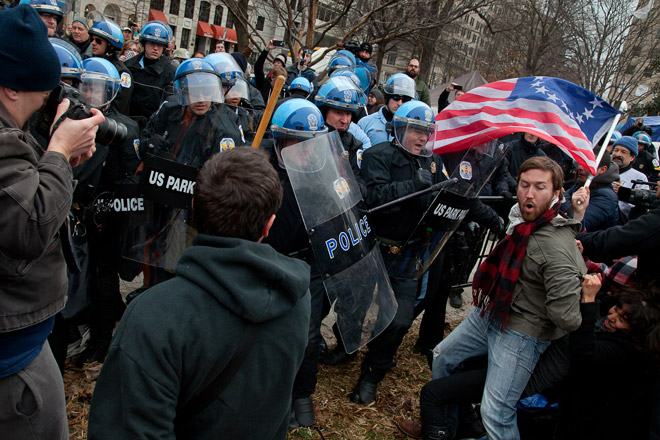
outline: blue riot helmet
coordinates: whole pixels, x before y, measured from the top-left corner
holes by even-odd
[[[359,85],[360,83],[361,88],[366,95],[368,95],[371,89],[373,82],[373,72],[365,66],[361,65],[357,65],[354,71],[359,80]]]
[[[642,145],[646,147],[647,151],[651,143],[651,138],[646,132],[642,131],[638,131],[633,134],[633,137],[637,139],[638,143],[638,145]]]
[[[113,48],[120,51],[124,42],[123,34],[121,28],[112,20],[100,14],[95,14],[89,13],[88,18],[93,22],[88,31],[90,35],[95,35],[108,41]]]
[[[344,76],[333,76],[320,87],[315,99],[316,105],[322,110],[327,107],[337,108],[336,109],[354,112],[366,103],[366,97],[359,87],[350,79]]]
[[[139,36],[139,41],[144,44],[144,43],[149,42],[166,46],[168,45],[171,38],[168,28],[159,21],[149,21],[143,28]]]
[[[331,59],[328,65],[327,70],[328,74],[331,75],[336,71],[345,70],[350,70],[352,71],[355,67],[355,63],[348,58],[344,56],[336,56]]]
[[[613,132],[609,142],[611,144],[615,143],[618,140],[622,137],[622,135],[620,131],[617,130],[613,131]]]
[[[228,53],[213,53],[206,56],[204,60],[211,64],[216,73],[220,76],[222,83],[227,89],[234,85],[237,79],[240,78],[246,79],[242,70],[234,58]]]
[[[38,13],[43,14],[50,14],[56,16],[57,22],[61,22],[63,16],[70,12],[70,2],[61,1],[55,0],[21,0],[19,4],[26,4],[32,6]]]
[[[327,133],[328,129],[325,125],[321,111],[312,103],[304,99],[295,98],[284,102],[275,111],[271,123],[271,129],[276,145],[276,149],[279,165],[284,167],[281,155],[281,150],[286,147]]]
[[[434,113],[430,107],[421,101],[411,101],[402,104],[394,114],[392,122],[396,142],[399,147],[414,155],[427,157],[432,155],[433,151],[433,145],[432,136],[435,130]]]
[[[183,61],[176,70],[174,85],[174,93],[179,104],[183,106],[187,106],[199,102],[208,102],[223,103],[225,99],[222,88],[222,83],[220,77],[215,71],[210,63],[202,59],[194,58]]]
[[[152,22],[161,24],[162,25],[167,29],[169,37],[169,41],[172,41],[174,38],[174,32],[170,25],[165,21],[159,20],[152,20]]]
[[[403,73],[398,73],[391,76],[383,87],[383,92],[390,97],[394,96],[398,96],[402,97],[404,102],[417,99],[415,80]],[[386,96],[386,104],[389,98]]]
[[[57,54],[60,61],[61,71],[61,76],[62,80],[72,80],[72,86],[77,87],[81,80],[84,72],[83,65],[83,61],[78,50],[74,45],[67,41],[59,38],[48,38]]]
[[[306,78],[302,77],[297,77],[290,84],[288,89],[290,94],[291,93],[296,90],[300,91],[304,96],[306,98],[311,94],[312,86],[310,82]]]
[[[350,79],[356,86],[359,90],[363,91],[360,83],[360,79],[356,73],[350,70],[343,70],[339,71],[335,71],[331,76],[331,78],[338,77],[344,77]],[[360,106],[367,106],[367,95],[363,93],[359,97],[361,101]]]
[[[90,106],[95,108],[100,109],[111,103],[118,93],[121,87],[121,82],[119,74],[117,70],[111,62],[103,58],[96,57],[92,57],[83,61],[83,65],[85,72],[82,77],[82,82],[80,88],[82,94],[85,98],[86,103]]]
[[[349,59],[352,63],[354,65],[356,64],[356,60],[355,55],[351,52],[347,50],[343,49],[341,49],[336,52],[331,59],[331,61],[336,57],[345,57]]]

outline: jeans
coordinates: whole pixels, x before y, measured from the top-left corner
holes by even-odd
[[[490,324],[489,320],[480,316],[481,309],[476,308],[471,311],[463,322],[444,340],[434,350],[433,379],[448,376],[462,370],[465,361],[480,356],[488,355],[488,368],[485,387],[482,399],[481,411],[482,419],[490,440],[515,440],[520,438],[517,426],[516,405],[530,377],[539,358],[550,342],[534,338],[510,329],[501,330]]]

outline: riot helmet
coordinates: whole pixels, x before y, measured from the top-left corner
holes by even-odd
[[[83,61],[83,66],[85,70],[80,88],[81,92],[89,106],[99,109],[103,109],[107,105],[111,103],[118,93],[121,87],[121,82],[119,74],[117,70],[112,63],[103,58],[96,57],[92,57]]]
[[[357,84],[350,79],[344,76],[333,76],[319,88],[315,101],[318,108],[322,110],[327,107],[353,112],[357,110],[366,103],[366,97]]]
[[[359,84],[365,95],[368,95],[371,89],[373,83],[372,78],[373,80],[373,75],[371,71],[366,67],[361,65],[357,65],[354,71],[359,80]]]
[[[609,141],[609,144],[613,144],[622,137],[622,135],[620,131],[616,130],[614,130]]]
[[[59,58],[61,69],[61,80],[72,80],[72,85],[77,88],[84,72],[82,59],[79,52],[75,46],[67,41],[59,38],[48,38]]]
[[[337,71],[348,70],[352,71],[355,67],[355,63],[348,58],[344,56],[336,56],[331,59],[328,65],[327,69],[327,73],[330,75]]]
[[[64,15],[66,15],[70,10],[70,4],[67,2],[55,0],[21,0],[19,4],[26,4],[31,6],[40,14],[50,14],[56,17],[57,22],[60,23]]]
[[[401,97],[404,102],[417,99],[415,80],[411,78],[407,75],[402,73],[398,73],[391,76],[383,87],[383,91],[386,95],[386,101],[391,98],[396,99],[396,97]]]
[[[160,21],[149,21],[144,27],[139,35],[139,41],[143,44],[147,42],[158,44],[165,46],[168,45],[171,38],[170,32],[166,26]]]
[[[213,53],[206,56],[204,60],[210,63],[215,72],[219,75],[222,81],[222,85],[226,87],[226,91],[233,86],[238,78],[246,78],[242,70],[234,58],[229,53],[223,52],[221,53]]]
[[[217,74],[212,65],[203,59],[194,58],[183,61],[176,70],[174,85],[174,94],[179,105],[186,106],[196,103],[205,102],[224,103],[224,96],[220,76]]]
[[[651,138],[646,132],[642,131],[638,131],[633,134],[633,137],[637,139],[638,143],[638,145],[642,145],[646,147],[648,151],[648,149],[651,144]]]
[[[400,106],[395,113],[393,117],[392,124],[394,132],[395,141],[398,146],[413,155],[427,157],[432,155],[433,151],[433,134],[435,130],[434,113],[430,107],[421,101],[410,101]]]
[[[90,35],[95,35],[108,41],[111,46],[116,50],[121,50],[124,42],[123,34],[119,26],[112,20],[98,13],[89,13],[88,18],[93,22],[88,31]]]
[[[282,103],[276,110],[273,115],[271,129],[275,142],[278,161],[281,167],[284,168],[281,152],[283,148],[312,138],[317,136],[326,134],[328,130],[324,123],[324,119],[320,110],[312,103],[304,99],[295,98]]]
[[[302,95],[306,98],[310,95],[312,90],[312,86],[310,82],[306,78],[302,77],[297,77],[290,84],[288,89],[290,94],[294,91],[300,91]]]

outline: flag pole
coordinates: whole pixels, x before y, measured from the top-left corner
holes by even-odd
[[[612,135],[620,119],[622,114],[628,110],[627,102],[623,101],[618,109],[622,112],[616,115],[609,130],[608,131],[602,146],[595,161],[596,165],[596,171],[601,160],[606,150],[607,145],[608,145]],[[586,188],[588,188],[595,176],[590,175],[587,180],[584,186]]]

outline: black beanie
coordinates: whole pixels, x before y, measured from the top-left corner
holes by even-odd
[[[0,12],[0,72],[0,85],[11,89],[25,91],[49,91],[55,89],[60,82],[61,72],[59,58],[47,36],[47,28],[33,6],[23,4],[5,11]]]
[[[236,61],[237,63],[244,73],[246,72],[248,61],[247,63],[247,59],[244,54],[243,54],[239,52],[232,52],[231,55]]]

